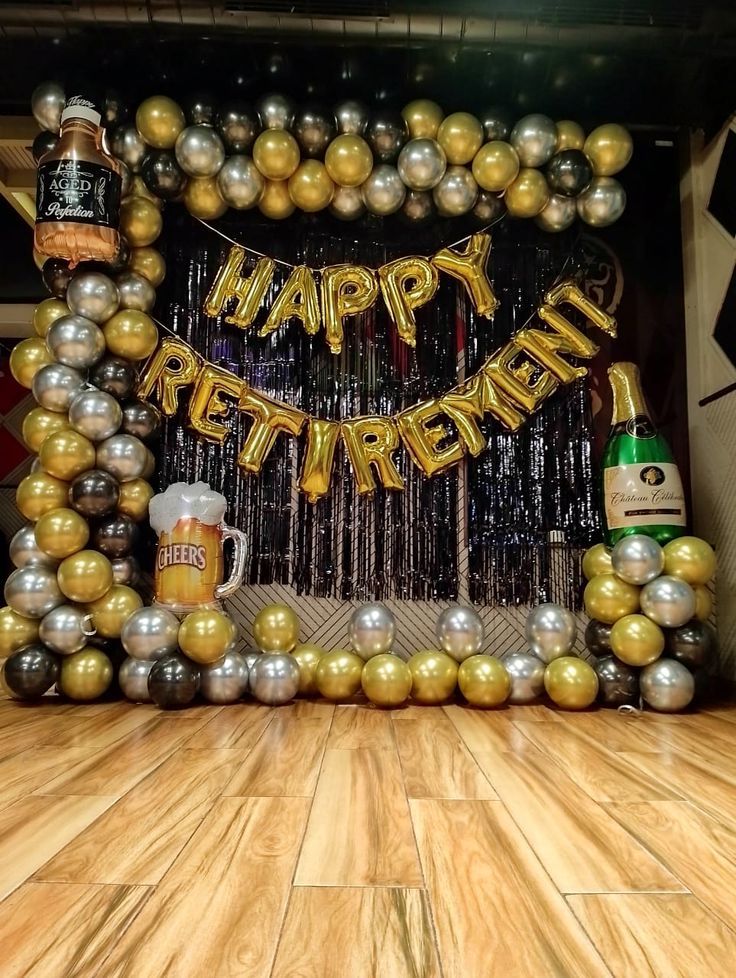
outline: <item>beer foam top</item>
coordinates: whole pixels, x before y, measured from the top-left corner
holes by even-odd
[[[158,535],[163,532],[170,533],[181,518],[195,518],[206,525],[218,525],[223,522],[227,503],[226,498],[221,494],[211,489],[207,483],[199,481],[192,484],[181,482],[172,484],[162,493],[155,495],[149,503],[149,520],[151,526]]]

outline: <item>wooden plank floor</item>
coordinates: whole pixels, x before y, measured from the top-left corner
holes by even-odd
[[[736,704],[721,704],[681,717],[596,711],[570,715],[539,705],[484,712],[459,705],[387,711],[306,700],[275,710],[253,703],[221,708],[201,706],[175,714],[122,703],[69,706],[48,699],[36,706],[0,700],[0,973],[4,978],[529,978],[720,978],[733,972],[736,945]]]

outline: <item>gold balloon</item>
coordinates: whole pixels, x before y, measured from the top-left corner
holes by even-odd
[[[45,439],[53,432],[71,428],[66,414],[51,411],[41,407],[37,407],[29,411],[22,422],[22,432],[23,440],[30,450],[37,453],[40,449]]]
[[[472,655],[460,664],[457,679],[460,692],[471,705],[479,707],[495,707],[505,702],[511,691],[511,679],[503,663],[497,658],[487,655]]]
[[[594,702],[598,692],[599,683],[597,673],[587,662],[574,656],[563,656],[551,662],[545,669],[544,680],[545,689],[554,703],[563,709],[578,710],[587,708]]]
[[[11,655],[20,649],[38,640],[39,621],[23,617],[6,605],[0,609],[0,659]]]
[[[472,172],[476,181],[483,190],[494,192],[504,191],[517,177],[520,169],[519,157],[516,151],[509,143],[499,140],[494,140],[482,146],[473,159]]]
[[[479,120],[471,114],[466,112],[456,112],[446,117],[439,126],[437,132],[437,140],[445,152],[448,164],[463,165],[471,161],[482,145],[484,136],[483,128]]]
[[[367,142],[360,136],[353,134],[341,134],[331,141],[325,155],[325,165],[328,175],[338,185],[344,187],[357,187],[367,179],[373,169],[373,158],[371,150]]]
[[[36,524],[34,530],[35,539],[39,549],[51,557],[61,560],[77,552],[85,547],[89,538],[89,526],[86,520],[77,512],[68,508],[60,508],[51,510],[43,515]]]
[[[317,666],[326,653],[325,649],[310,643],[296,645],[292,655],[299,665],[300,675],[298,695],[307,696],[316,695],[318,692],[315,675]]]
[[[54,362],[54,358],[50,353],[43,339],[39,335],[22,340],[16,344],[11,352],[9,361],[10,371],[17,383],[30,390],[35,375],[41,367]]]
[[[711,580],[715,573],[716,567],[716,556],[714,550],[705,540],[692,536],[684,536],[671,541],[664,546],[664,574],[677,577],[692,585],[705,585]]]
[[[428,705],[445,702],[453,693],[457,682],[458,670],[458,663],[444,652],[431,650],[416,652],[410,659],[408,664],[412,677],[411,697],[419,703]]]
[[[601,574],[609,574],[613,573],[611,551],[602,543],[598,543],[585,552],[582,559],[582,568],[585,579],[590,580],[594,577]]]
[[[16,489],[16,503],[17,507],[25,518],[34,522],[51,510],[67,506],[69,488],[68,484],[42,471],[37,471],[31,473],[22,480]]]
[[[340,701],[350,699],[359,690],[361,683],[361,677],[364,664],[362,659],[356,654],[349,651],[338,650],[326,653],[320,660],[315,671],[315,683],[320,694],[327,699],[333,701]]]
[[[45,471],[58,479],[69,481],[85,471],[95,467],[96,454],[94,446],[91,441],[73,429],[62,429],[48,435],[41,447],[39,453],[40,464]]]
[[[335,190],[335,186],[323,163],[317,160],[311,159],[302,162],[288,180],[288,190],[291,198],[295,205],[305,212],[317,212],[327,207],[331,201]]]
[[[272,220],[281,220],[290,216],[295,211],[295,206],[289,195],[287,180],[266,180],[264,190],[258,205],[259,211]]]
[[[539,214],[549,200],[550,192],[545,176],[538,170],[533,168],[522,168],[514,181],[507,187],[504,199],[509,213],[512,217],[523,218],[531,218]]]
[[[371,658],[364,665],[361,678],[361,684],[366,697],[375,705],[387,708],[394,708],[403,704],[409,697],[412,685],[412,674],[407,664],[395,655],[388,653],[382,653]]]
[[[97,699],[105,693],[112,682],[114,671],[111,661],[105,653],[93,646],[87,646],[78,652],[63,657],[60,670],[59,687],[64,695],[73,700],[83,702]]]
[[[169,149],[173,147],[180,132],[184,129],[186,122],[183,111],[175,101],[165,95],[155,95],[144,100],[137,109],[135,120],[138,131],[148,145],[158,149]]]
[[[295,612],[285,604],[271,604],[261,609],[256,615],[253,625],[253,632],[256,645],[264,652],[273,653],[288,653],[292,651],[298,642],[299,622]]]
[[[58,298],[48,298],[37,305],[34,310],[32,322],[34,330],[38,336],[45,337],[50,327],[55,321],[63,316],[68,315],[70,311],[66,303]]]
[[[201,609],[186,616],[180,625],[178,639],[181,650],[192,660],[203,665],[213,664],[223,658],[233,640],[232,621],[224,614],[214,609]]]
[[[201,177],[199,178],[190,178],[184,190],[183,201],[190,214],[204,221],[213,220],[223,215],[228,207],[220,192],[216,177]]]
[[[439,281],[437,268],[426,259],[418,256],[406,256],[382,265],[378,270],[381,291],[391,319],[396,327],[400,338],[411,347],[416,347],[416,322],[414,314],[415,309],[427,303],[434,295],[437,290]]]
[[[118,511],[128,516],[137,523],[143,520],[148,516],[148,505],[154,493],[152,486],[142,478],[138,478],[120,484],[119,491]]]
[[[128,197],[121,205],[120,212],[120,230],[132,248],[149,246],[159,237],[163,225],[161,212],[151,201],[143,197]]]
[[[113,584],[111,588],[100,598],[87,605],[87,611],[92,615],[93,623],[98,635],[104,638],[119,638],[124,624],[131,614],[143,606],[143,601],[140,595],[131,587],[120,584]]]
[[[416,99],[407,104],[402,110],[402,115],[408,127],[410,138],[435,138],[444,117],[444,113],[441,107],[434,101],[427,99]]]
[[[103,331],[109,352],[118,356],[133,360],[140,360],[148,358],[156,348],[158,341],[158,330],[154,322],[146,313],[132,309],[125,309],[116,313],[104,326]]]
[[[572,120],[563,120],[556,123],[557,135],[556,153],[564,150],[573,149],[582,150],[585,142],[585,132],[580,124]]]
[[[593,577],[588,583],[584,592],[584,598],[585,610],[589,617],[594,618],[607,624],[612,624],[622,617],[635,613],[639,610],[639,588],[625,582],[612,573],[604,573]]]
[[[310,417],[307,432],[307,439],[305,455],[299,479],[299,489],[306,494],[309,502],[314,503],[329,491],[334,455],[340,432],[340,423],[336,422]]]
[[[9,687],[5,678],[5,667],[6,663],[2,662],[0,665],[0,697],[6,697],[10,699],[21,699]]]
[[[612,176],[616,174],[626,166],[630,160],[633,152],[633,146],[631,135],[623,126],[613,123],[608,123],[598,127],[589,134],[585,141],[583,149],[593,167],[593,171],[596,176]]]
[[[701,621],[707,621],[710,617],[712,612],[713,602],[712,596],[710,591],[705,585],[694,585],[693,589],[696,599],[695,618]]]
[[[146,278],[155,289],[164,281],[166,270],[165,261],[161,253],[151,247],[132,248],[128,266],[129,270]]]
[[[378,282],[374,271],[366,267],[343,264],[324,268],[321,272],[322,319],[325,329],[326,339],[332,353],[338,354],[341,350],[343,337],[343,319],[347,316],[355,315],[366,310],[375,302],[378,291]]]
[[[654,662],[662,654],[665,644],[665,636],[660,627],[644,615],[638,614],[629,614],[614,623],[610,633],[610,643],[612,651],[622,661],[630,666],[642,667]]]
[[[99,552],[91,550],[82,550],[62,560],[57,572],[58,584],[63,594],[72,601],[83,603],[94,602],[108,592],[113,583],[112,567],[109,560]]]
[[[257,138],[253,146],[253,160],[257,168],[268,180],[287,180],[296,170],[300,161],[300,150],[296,140],[288,131],[281,129],[269,129],[262,132]]]

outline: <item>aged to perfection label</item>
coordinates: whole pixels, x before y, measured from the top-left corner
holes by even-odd
[[[37,211],[37,222],[67,222],[93,225],[103,227],[117,227],[119,220],[119,212],[121,181],[120,176],[108,167],[82,160],[56,160],[40,165],[38,172]]]
[[[610,530],[652,524],[686,526],[685,498],[678,468],[674,463],[647,462],[628,464],[606,468],[604,472],[604,498],[606,521]]]

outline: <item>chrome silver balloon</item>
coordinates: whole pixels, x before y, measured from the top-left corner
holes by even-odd
[[[140,567],[135,557],[127,556],[128,557],[118,558],[111,561],[114,584],[123,584],[131,586],[135,586],[138,582],[140,578]]]
[[[59,560],[51,557],[41,550],[36,543],[34,528],[34,524],[27,524],[19,529],[11,539],[9,547],[9,557],[16,568],[31,566],[45,567],[52,570],[58,567]]]
[[[242,653],[247,665],[249,670],[251,670],[256,661],[259,659],[262,654],[260,651],[256,650],[249,649]]]
[[[97,450],[96,467],[111,474],[120,482],[130,481],[137,478],[141,478],[148,465],[148,450],[141,440],[132,435],[122,434],[117,434],[99,443]]]
[[[654,709],[661,712],[675,712],[685,709],[692,701],[695,691],[695,680],[693,674],[681,663],[672,659],[660,659],[642,669],[640,676],[640,691],[645,702]]]
[[[361,187],[363,200],[367,208],[371,213],[381,216],[386,216],[394,213],[401,208],[406,194],[406,188],[396,168],[387,164],[378,164]]]
[[[106,275],[100,272],[90,271],[82,271],[74,275],[68,287],[66,295],[66,301],[72,313],[98,324],[105,322],[113,316],[119,307],[119,299],[118,290],[114,282]]]
[[[664,551],[657,541],[643,534],[634,534],[624,537],[616,543],[611,554],[611,559],[613,570],[617,576],[626,582],[633,585],[644,585],[661,575],[664,568]]]
[[[31,107],[33,115],[40,127],[58,135],[61,123],[61,116],[66,100],[64,89],[59,83],[52,81],[40,83],[31,94]]]
[[[639,697],[639,681],[638,670],[622,662],[612,655],[606,655],[592,664],[599,681],[598,699],[607,706],[635,705]]]
[[[367,127],[369,116],[369,110],[365,104],[356,100],[345,100],[335,105],[335,114],[338,133],[354,134],[363,136]]]
[[[213,177],[218,173],[225,160],[225,151],[223,143],[220,137],[213,127],[206,125],[193,125],[182,130],[175,143],[175,153],[178,164],[185,173],[193,177]]]
[[[544,603],[530,610],[525,625],[525,633],[526,639],[533,653],[546,664],[562,656],[569,655],[575,642],[577,627],[575,617],[570,611],[555,603]]]
[[[79,607],[67,604],[62,604],[50,611],[42,620],[39,627],[39,637],[43,643],[55,652],[63,655],[72,654],[82,649],[96,633],[93,623],[92,616]]]
[[[553,233],[561,232],[571,226],[577,217],[576,198],[553,193],[544,207],[534,220],[537,226],[548,232]]]
[[[66,315],[53,322],[46,335],[46,344],[49,351],[58,362],[75,369],[86,370],[100,360],[106,348],[104,335],[98,326],[87,318],[77,315]]]
[[[645,585],[640,592],[641,611],[662,628],[678,628],[694,617],[696,604],[695,592],[687,582],[673,576],[664,575],[656,578]]]
[[[218,173],[217,182],[221,194],[226,203],[233,208],[242,210],[251,208],[257,205],[263,193],[265,186],[265,179],[255,165],[251,157],[243,155],[235,155],[228,158]]]
[[[379,654],[391,651],[395,635],[396,625],[394,616],[385,605],[377,602],[362,605],[353,611],[348,624],[348,639],[354,651],[365,660]]]
[[[336,121],[334,115],[320,105],[308,104],[299,109],[296,114],[292,127],[292,131],[302,151],[302,155],[309,158],[322,158],[329,144],[336,134]]]
[[[161,607],[153,606],[140,608],[132,613],[124,623],[121,633],[121,642],[126,652],[133,658],[154,661],[176,652],[178,647],[179,622],[175,615]]]
[[[474,609],[458,605],[453,605],[443,610],[438,617],[435,627],[435,633],[441,648],[459,663],[467,658],[480,652],[484,637],[484,627],[481,618]]]
[[[232,102],[224,105],[218,113],[216,127],[228,152],[241,154],[250,150],[260,130],[260,125],[257,114],[246,103],[238,102]]]
[[[155,406],[143,401],[133,401],[125,405],[122,411],[122,428],[123,432],[137,437],[143,440],[152,439],[158,434],[161,421],[160,413]]]
[[[252,694],[258,701],[272,706],[279,705],[289,702],[296,696],[299,686],[300,672],[297,662],[291,655],[278,653],[261,655],[250,670],[249,681],[249,688]]]
[[[539,167],[548,161],[555,152],[558,136],[555,122],[546,115],[539,113],[534,113],[525,116],[516,123],[511,132],[509,141],[516,151],[522,167]]]
[[[294,119],[294,103],[287,97],[278,93],[268,93],[255,104],[263,129],[290,129]]]
[[[134,272],[127,271],[117,277],[116,283],[119,294],[119,301],[121,309],[131,309],[147,313],[151,311],[155,303],[156,297],[155,289],[145,277]]]
[[[5,584],[4,593],[6,603],[21,616],[29,618],[42,618],[56,607],[64,602],[64,598],[58,586],[56,571],[45,567],[27,566],[14,570],[9,576]]]
[[[75,369],[63,364],[55,363],[45,365],[38,370],[33,379],[32,388],[34,397],[41,407],[58,412],[67,412],[72,400],[81,390],[85,382],[82,373]]]
[[[470,170],[463,166],[449,166],[444,175],[433,191],[433,199],[440,216],[449,217],[460,216],[469,212],[474,206],[478,196],[479,188]]]
[[[508,702],[514,704],[527,704],[532,702],[540,696],[544,689],[544,681],[545,665],[537,657],[525,652],[508,652],[502,657],[502,661],[511,679],[511,691]]]
[[[120,126],[114,130],[110,144],[113,154],[125,163],[132,173],[136,174],[140,172],[141,166],[148,151],[146,144],[142,137],[138,132],[135,124],[130,123]]]
[[[222,660],[210,666],[202,666],[200,670],[200,691],[204,699],[213,704],[228,704],[237,702],[244,696],[248,689],[249,677],[249,668],[244,656],[236,651],[228,651]]]
[[[420,222],[429,220],[436,212],[431,192],[426,191],[422,191],[408,190],[404,202],[401,209],[402,216],[410,222]]]
[[[399,154],[397,168],[402,180],[406,186],[413,190],[424,191],[433,189],[441,180],[447,168],[447,160],[443,149],[436,140],[428,138],[415,138],[406,143]]]
[[[618,220],[624,212],[626,204],[626,193],[622,185],[614,177],[594,177],[588,186],[576,199],[576,203],[578,215],[586,224],[596,227],[606,227]]]
[[[360,187],[344,187],[336,186],[332,200],[329,206],[329,210],[332,215],[340,220],[349,221],[356,220],[364,214],[366,209]]]
[[[95,389],[90,389],[82,391],[74,397],[69,406],[69,420],[72,427],[82,435],[95,442],[104,440],[114,435],[119,429],[122,422],[123,412],[118,401],[108,393]]]
[[[121,690],[126,698],[136,703],[144,703],[151,702],[148,686],[148,680],[150,672],[154,664],[154,660],[142,660],[131,657],[127,657],[120,666],[118,674],[118,679]]]

